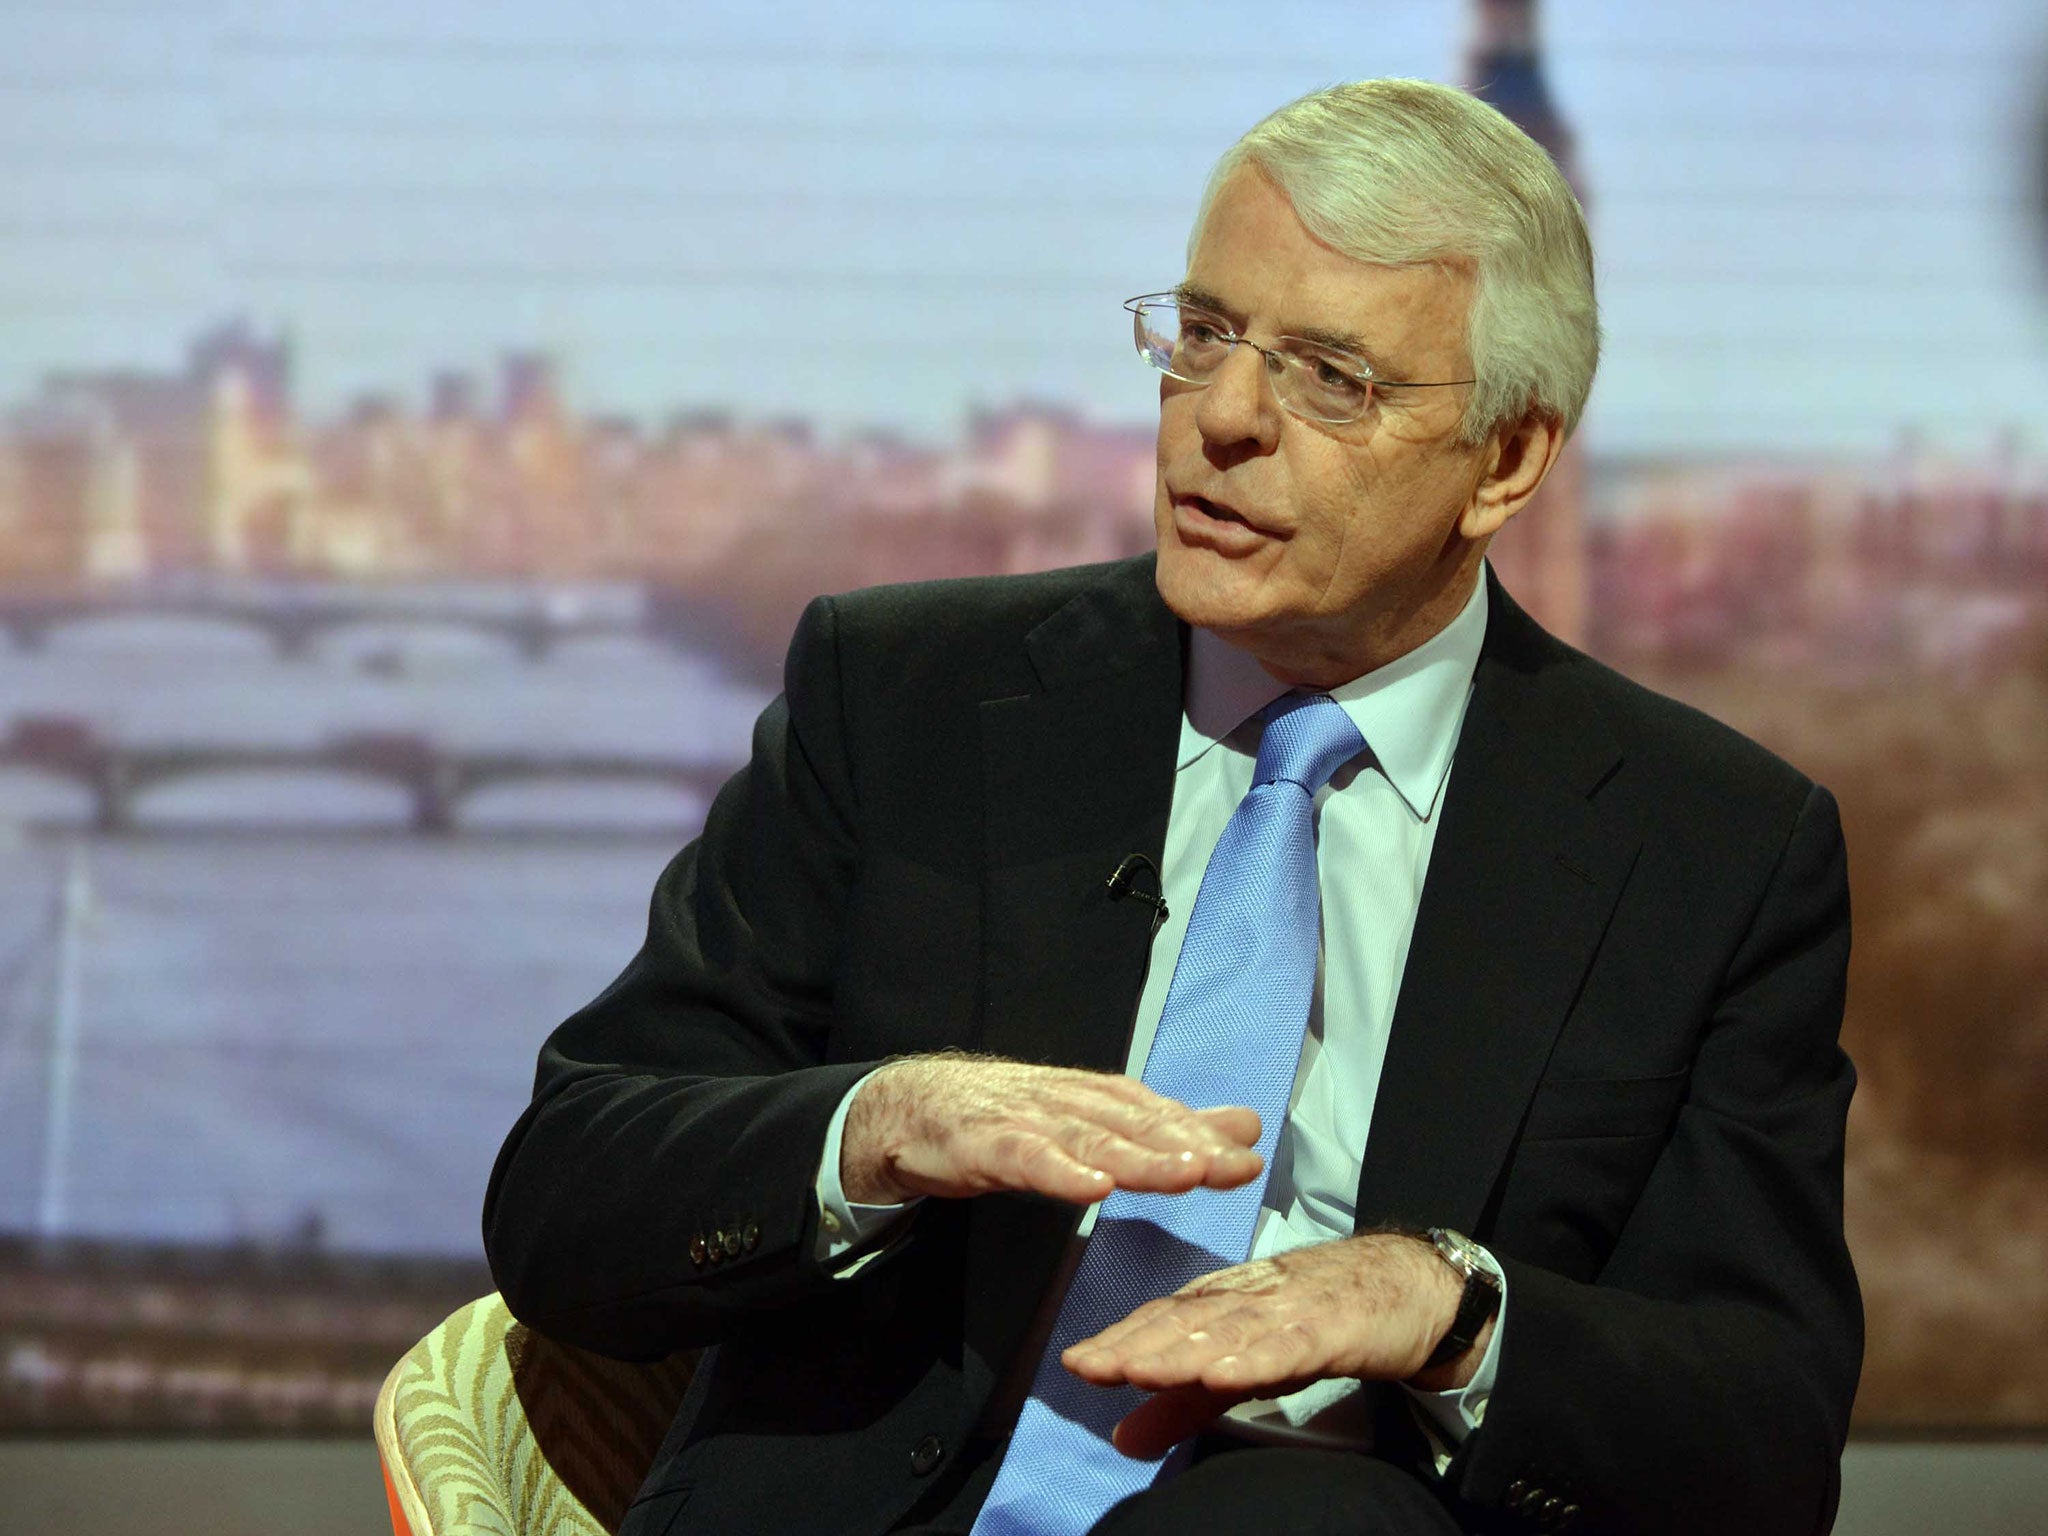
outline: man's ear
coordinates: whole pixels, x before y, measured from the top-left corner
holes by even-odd
[[[1459,522],[1459,532],[1473,542],[1493,536],[1529,502],[1557,459],[1565,439],[1560,420],[1531,411],[1512,427],[1504,428],[1493,439],[1491,468],[1477,486]]]

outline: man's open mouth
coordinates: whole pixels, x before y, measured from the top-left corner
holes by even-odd
[[[1243,516],[1228,506],[1197,495],[1189,495],[1182,498],[1183,502],[1204,515],[1213,519],[1235,523],[1247,527],[1253,526]]]

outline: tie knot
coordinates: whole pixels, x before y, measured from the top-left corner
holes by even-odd
[[[1326,694],[1288,694],[1263,711],[1264,724],[1254,774],[1255,786],[1283,780],[1298,784],[1312,797],[1342,765],[1358,754],[1366,745],[1360,732],[1343,708]]]

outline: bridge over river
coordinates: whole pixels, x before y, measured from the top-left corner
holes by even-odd
[[[411,830],[427,835],[459,831],[463,804],[482,791],[504,785],[561,782],[646,784],[677,789],[703,803],[733,771],[731,765],[681,761],[668,757],[612,752],[455,749],[418,734],[368,731],[338,734],[311,746],[223,745],[129,745],[109,740],[84,721],[58,717],[18,719],[0,743],[0,766],[27,770],[83,787],[92,798],[94,828],[111,835],[140,829],[139,802],[152,791],[182,780],[250,772],[338,775],[397,786],[409,797]]]
[[[228,584],[68,593],[0,589],[0,629],[20,652],[36,653],[65,628],[117,620],[188,620],[249,630],[265,638],[279,660],[303,660],[328,635],[356,629],[424,628],[465,630],[501,640],[527,661],[543,661],[563,643],[592,638],[636,637],[677,649],[722,652],[728,661],[758,661],[733,648],[732,637],[683,594],[643,584],[612,583],[589,586],[372,586],[343,583]]]

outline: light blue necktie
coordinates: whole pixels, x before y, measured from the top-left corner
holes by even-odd
[[[1366,743],[1343,709],[1326,695],[1289,695],[1267,708],[1252,786],[1233,813],[1207,865],[1142,1079],[1154,1091],[1197,1108],[1236,1103],[1258,1111],[1263,1129],[1256,1148],[1271,1170],[1309,1016],[1321,932],[1312,797]],[[1140,1305],[1247,1257],[1266,1183],[1264,1175],[1241,1188],[1160,1195],[1117,1190],[1107,1197],[1065,1298],[996,1480],[973,1528],[973,1536],[1081,1536],[1118,1500],[1179,1469],[1191,1441],[1153,1462],[1126,1458],[1110,1444],[1111,1430],[1147,1396],[1138,1388],[1105,1389],[1081,1381],[1059,1363],[1064,1348],[1123,1319]]]

